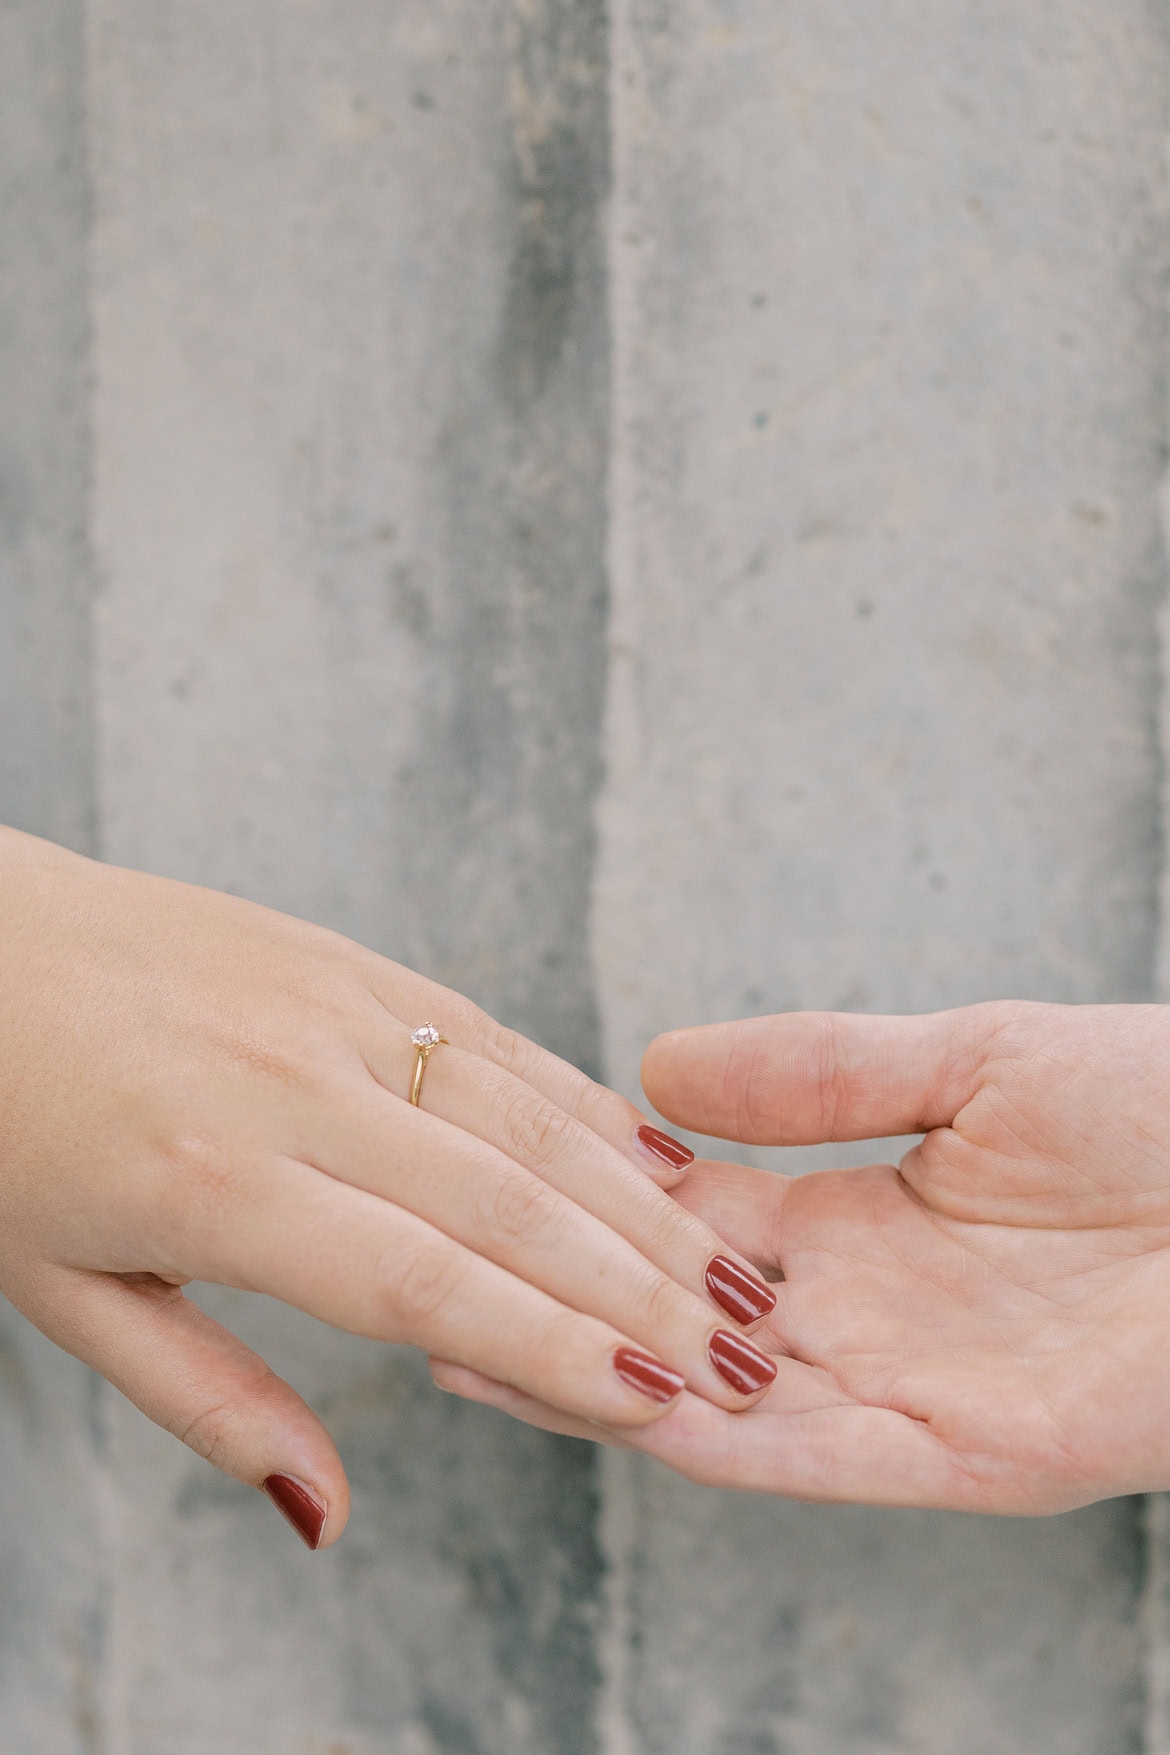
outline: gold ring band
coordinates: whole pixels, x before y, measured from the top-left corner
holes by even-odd
[[[411,1106],[419,1106],[423,1077],[429,1056],[435,1047],[441,1044],[448,1044],[448,1039],[441,1034],[436,1026],[427,1022],[411,1033],[411,1041],[416,1049],[416,1057],[409,1098]]]

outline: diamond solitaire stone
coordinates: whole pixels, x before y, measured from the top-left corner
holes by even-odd
[[[411,1033],[411,1042],[420,1049],[431,1048],[438,1045],[442,1039],[440,1032],[434,1024],[426,1023]]]

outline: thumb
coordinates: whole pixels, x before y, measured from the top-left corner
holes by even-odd
[[[149,1275],[134,1278],[59,1269],[48,1299],[40,1287],[34,1301],[21,1301],[26,1313],[51,1339],[102,1374],[145,1414],[226,1473],[265,1492],[312,1550],[331,1545],[343,1532],[349,1513],[348,1483],[331,1437],[307,1404],[248,1347],[192,1304],[179,1289]]]
[[[975,1093],[995,1034],[1021,1010],[1017,1005],[986,1004],[945,1012],[904,1017],[806,1012],[673,1031],[656,1039],[647,1050],[642,1067],[643,1085],[652,1104],[673,1123],[702,1133],[758,1144],[795,1145],[925,1132],[949,1124]]]

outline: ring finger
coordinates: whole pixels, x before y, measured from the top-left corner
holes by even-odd
[[[404,1030],[383,1033],[378,1055],[369,1062],[376,1077],[394,1094],[407,1095],[416,1080],[420,1059],[426,1062],[420,1101],[429,1112],[492,1145],[631,1241],[647,1259],[748,1331],[775,1310],[777,1297],[747,1259],[725,1245],[718,1234],[647,1179],[624,1154],[585,1123],[512,1072],[451,1044],[422,1054]]]
[[[403,1101],[366,1080],[330,1103],[328,1121],[307,1157],[320,1169],[419,1216],[451,1238],[567,1305],[613,1325],[660,1355],[683,1374],[692,1390],[723,1407],[735,1411],[751,1403],[774,1380],[776,1363],[726,1320],[717,1320],[711,1301],[694,1293],[639,1248],[638,1242],[482,1137]],[[650,1197],[670,1209],[670,1200],[629,1165],[621,1166],[630,1183],[627,1218],[647,1233],[653,1227],[637,1203]],[[478,1063],[474,1056],[461,1056],[471,1078]],[[687,1227],[700,1227],[690,1215],[678,1215]]]

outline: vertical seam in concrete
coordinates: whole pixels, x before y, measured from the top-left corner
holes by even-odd
[[[602,780],[595,800],[596,848],[589,933],[598,1010],[603,1077],[611,1081],[603,959],[598,956],[597,879],[604,862],[608,791],[614,780],[614,760],[630,710],[629,666],[636,664],[636,630],[631,624],[630,594],[635,574],[635,557],[626,499],[632,477],[626,399],[629,349],[635,334],[635,295],[626,273],[629,89],[633,66],[633,35],[627,0],[610,0],[608,114],[610,178],[605,268],[609,339],[609,427],[606,478],[606,563],[609,615],[606,643],[605,699],[602,717]],[[638,1755],[638,1737],[629,1713],[632,1636],[632,1567],[636,1538],[635,1496],[637,1460],[622,1451],[602,1450],[600,1471],[601,1513],[599,1537],[606,1570],[598,1653],[602,1680],[598,1719],[603,1755]]]
[[[1170,1755],[1170,1499],[1164,1493],[1145,1496],[1142,1521],[1143,1575],[1140,1620],[1142,1638],[1144,1707],[1143,1755]],[[1156,895],[1155,960],[1152,985],[1154,998],[1163,1004],[1170,1000],[1170,874],[1167,859],[1168,825],[1170,818],[1168,779],[1170,775],[1170,592],[1170,471],[1163,478],[1160,497],[1164,591],[1158,617],[1157,640],[1160,683],[1156,748],[1157,776],[1155,794],[1157,815],[1156,836],[1160,869]],[[1162,226],[1170,229],[1167,177],[1170,169],[1170,133],[1164,140]],[[1166,438],[1170,449],[1170,353],[1164,391]]]
[[[1146,1495],[1143,1520],[1144,1573],[1140,1613],[1143,1647],[1144,1724],[1143,1729],[1143,1755],[1170,1755],[1170,1511],[1170,1501],[1165,1494]],[[1167,868],[1167,781],[1170,738],[1170,603],[1165,598],[1159,614],[1158,645],[1161,683],[1159,721],[1158,834],[1161,862],[1156,930],[1154,997],[1163,1004],[1170,1000],[1170,872]],[[1170,559],[1170,474],[1162,485],[1161,504],[1164,551]],[[1170,433],[1170,407],[1167,424]]]
[[[99,861],[105,859],[103,807],[102,723],[97,655],[97,620],[103,573],[98,546],[98,413],[99,364],[98,305],[95,293],[97,262],[95,250],[98,204],[92,125],[91,0],[77,0],[80,32],[80,64],[79,95],[86,209],[84,251],[86,325],[85,422],[86,437],[85,538],[88,560],[88,738],[90,762],[90,856]]]
[[[1167,1718],[1167,1702],[1170,1695],[1170,1628],[1167,1624],[1168,1586],[1167,1551],[1170,1540],[1170,1512],[1165,1494],[1150,1494],[1145,1497],[1142,1522],[1143,1564],[1142,1592],[1139,1610],[1142,1645],[1144,1709],[1142,1746],[1145,1755],[1170,1755],[1170,1729]],[[1160,844],[1162,852],[1156,930],[1156,964],[1154,974],[1154,997],[1165,1004],[1167,997],[1167,876],[1165,852],[1166,802],[1166,757],[1168,708],[1167,643],[1170,633],[1165,602],[1159,616],[1159,661],[1161,673],[1159,807]],[[1167,521],[1169,480],[1163,483],[1161,499],[1164,542],[1170,543],[1170,526]]]
[[[624,1091],[631,1081],[632,1067],[613,1065],[611,1020],[605,1000],[613,962],[607,942],[609,899],[605,894],[612,864],[621,860],[622,801],[646,759],[644,724],[640,703],[641,630],[637,471],[633,452],[635,424],[629,400],[640,315],[635,260],[644,241],[638,233],[639,216],[631,211],[632,133],[644,108],[632,0],[611,0],[609,42],[610,200],[608,214],[606,271],[609,343],[609,433],[606,481],[606,568],[609,610],[606,643],[605,699],[602,716],[602,778],[595,800],[595,854],[589,931],[600,1040],[600,1056],[606,1080]]]
[[[88,756],[88,830],[86,851],[93,859],[103,859],[103,830],[101,804],[101,777],[95,617],[101,577],[95,537],[97,336],[95,323],[96,305],[94,298],[96,195],[91,133],[89,27],[89,0],[77,0],[79,43],[78,98],[80,113],[81,176],[84,202],[82,253],[84,317],[84,432],[83,537],[85,550],[87,589],[85,628],[88,683],[85,705]]]
[[[602,1689],[599,1713],[602,1755],[639,1755],[637,1734],[629,1713],[631,1656],[634,1641],[633,1560],[637,1532],[636,1501],[638,1459],[627,1451],[605,1449],[601,1454],[602,1511],[599,1537],[607,1565],[602,1628],[599,1643]]]
[[[93,138],[93,72],[91,0],[78,0],[80,19],[80,108],[87,210],[84,265],[87,320],[85,529],[89,561],[89,740],[91,775],[91,856],[104,859],[104,744],[97,658],[97,613],[103,571],[98,547],[100,475],[98,453],[100,376],[96,238],[99,215],[99,198]],[[96,1477],[94,1485],[97,1525],[94,1532],[100,1606],[100,1672],[95,1704],[97,1723],[95,1746],[101,1755],[130,1755],[129,1731],[125,1719],[126,1686],[119,1685],[122,1669],[118,1662],[116,1606],[116,1534],[121,1511],[117,1486],[110,1466],[109,1385],[95,1373],[91,1391],[90,1418]]]
[[[1163,534],[1164,594],[1158,617],[1158,656],[1160,675],[1160,694],[1158,714],[1156,807],[1157,811],[1157,842],[1160,860],[1160,875],[1157,891],[1157,917],[1155,929],[1155,966],[1152,983],[1154,996],[1162,1004],[1170,1000],[1170,870],[1167,865],[1168,777],[1170,770],[1170,597],[1165,594],[1165,583],[1170,574],[1170,476],[1169,472],[1163,479],[1160,498],[1161,525]],[[1168,402],[1166,432],[1170,444],[1170,406]],[[1169,214],[1163,222],[1170,223]],[[1170,390],[1169,375],[1166,388]]]
[[[1170,1540],[1170,1503],[1164,1494],[1146,1495],[1142,1525],[1144,1556],[1144,1575],[1140,1614],[1144,1675],[1144,1710],[1142,1746],[1145,1755],[1169,1755],[1170,1739],[1166,1707],[1170,1697],[1166,1607],[1168,1599],[1167,1545]]]

